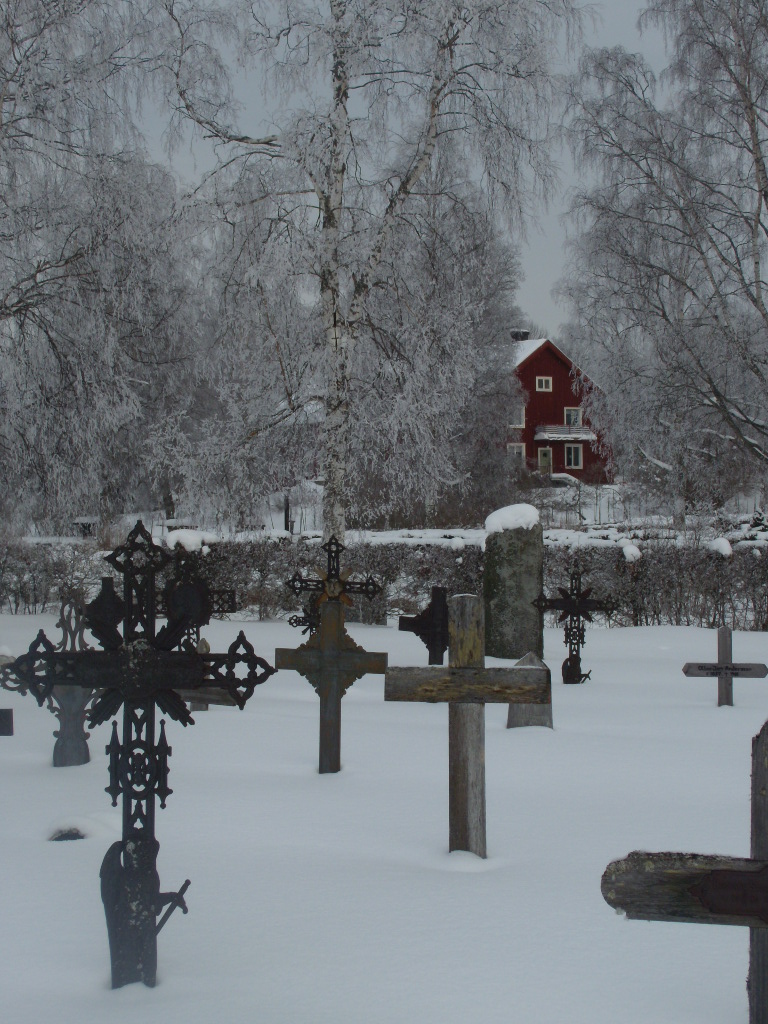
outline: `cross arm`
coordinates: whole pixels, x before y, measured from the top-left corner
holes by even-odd
[[[610,863],[603,874],[601,888],[602,896],[610,906],[625,913],[628,918],[641,920],[739,925],[764,928],[768,926],[768,862],[742,858],[684,853],[634,851],[623,859]]]
[[[541,666],[514,666],[506,668],[489,668],[417,667],[388,669],[385,676],[385,700],[433,702],[551,704],[551,679],[549,670],[542,662]]]
[[[683,667],[683,673],[688,677],[713,677],[726,675],[738,678],[764,678],[768,673],[768,666],[761,663],[686,663]]]

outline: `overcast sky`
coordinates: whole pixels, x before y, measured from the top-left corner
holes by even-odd
[[[563,154],[560,161],[562,170],[562,194],[553,197],[550,211],[535,218],[530,229],[527,245],[522,246],[525,281],[519,295],[519,304],[532,320],[549,335],[557,334],[560,324],[567,319],[567,310],[556,302],[550,292],[563,272],[566,229],[562,216],[566,203],[567,191],[579,178],[567,154]],[[655,68],[660,70],[665,63],[663,39],[658,32],[646,30],[641,37],[636,24],[639,13],[646,5],[646,0],[604,0],[593,4],[600,17],[594,28],[587,27],[585,42],[591,46],[611,46],[620,45],[633,52],[642,52]]]

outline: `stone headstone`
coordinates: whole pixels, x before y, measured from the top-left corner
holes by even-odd
[[[528,504],[517,504],[496,511],[489,516],[485,524],[487,533],[484,562],[483,592],[485,608],[486,656],[517,660],[530,652],[543,659],[543,615],[534,603],[543,589],[543,533],[537,509]],[[536,725],[552,728],[552,706],[544,705],[526,707],[510,704],[507,727]]]

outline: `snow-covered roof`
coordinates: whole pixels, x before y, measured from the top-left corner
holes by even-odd
[[[520,366],[525,360],[546,343],[549,339],[543,338],[537,339],[529,339],[513,342],[513,349],[514,351],[513,364],[516,367]]]

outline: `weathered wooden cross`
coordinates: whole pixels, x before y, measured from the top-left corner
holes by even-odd
[[[387,654],[366,652],[349,637],[344,626],[344,605],[351,605],[350,593],[361,593],[371,599],[381,590],[378,583],[370,576],[361,582],[348,581],[349,572],[340,572],[340,553],[345,549],[334,536],[322,547],[328,555],[328,569],[317,578],[305,578],[298,572],[286,583],[299,598],[303,592],[319,594],[317,604],[320,614],[319,630],[297,649],[275,649],[275,668],[295,670],[309,681],[320,699],[319,773],[336,773],[340,770],[341,700],[348,687],[367,673],[384,673],[387,663]]]
[[[569,590],[559,587],[560,598],[548,598],[543,593],[532,603],[541,611],[557,610],[561,612],[558,622],[565,623],[564,632],[564,642],[569,650],[568,658],[562,663],[562,678],[564,683],[573,684],[583,683],[591,677],[591,672],[582,673],[580,653],[586,642],[584,621],[592,622],[592,613],[597,612],[609,613],[613,607],[609,602],[590,598],[591,588],[582,591],[582,570],[577,566],[570,572]]]
[[[135,981],[155,985],[157,957],[156,935],[176,906],[186,911],[183,897],[188,881],[178,893],[161,893],[156,864],[159,845],[155,837],[155,796],[159,796],[162,808],[171,790],[168,785],[168,760],[171,750],[161,721],[159,738],[154,737],[156,707],[185,726],[194,722],[180,693],[213,687],[225,690],[240,708],[275,670],[257,656],[242,632],[224,655],[173,650],[190,629],[191,619],[187,612],[172,617],[160,631],[156,631],[156,577],[171,557],[155,543],[139,521],[124,544],[106,558],[123,577],[123,598],[116,594],[112,577],[104,578],[100,594],[86,608],[89,628],[104,650],[58,651],[41,630],[28,652],[9,665],[21,692],[31,692],[41,706],[55,688],[80,688],[99,691],[87,718],[92,727],[105,722],[123,708],[122,740],[115,721],[108,750],[110,783],[107,789],[115,806],[119,795],[123,796],[123,839],[110,847],[101,868],[101,886],[109,937],[113,988]]]
[[[623,911],[629,919],[750,926],[749,972],[747,981],[750,1024],[768,1024],[768,725],[767,721],[752,743],[751,816],[751,859],[684,853],[649,853],[635,850],[627,858],[610,863],[602,876],[601,890],[604,898],[614,909]]]
[[[421,612],[414,616],[399,616],[399,630],[412,632],[428,647],[428,664],[433,665],[443,665],[444,655],[449,646],[447,592],[445,587],[432,586],[430,603]]]
[[[484,606],[482,598],[472,595],[456,595],[449,599],[449,666],[445,668],[388,668],[385,675],[385,701],[449,702],[449,850],[465,850],[486,858],[485,743],[484,706],[486,702],[551,704],[551,672],[536,655],[528,654],[511,668],[484,668]]]
[[[768,666],[761,663],[734,663],[732,653],[732,632],[729,626],[721,626],[718,630],[718,661],[714,663],[686,663],[683,667],[683,673],[688,677],[718,677],[718,706],[733,706],[733,678],[764,678],[768,673]]]

